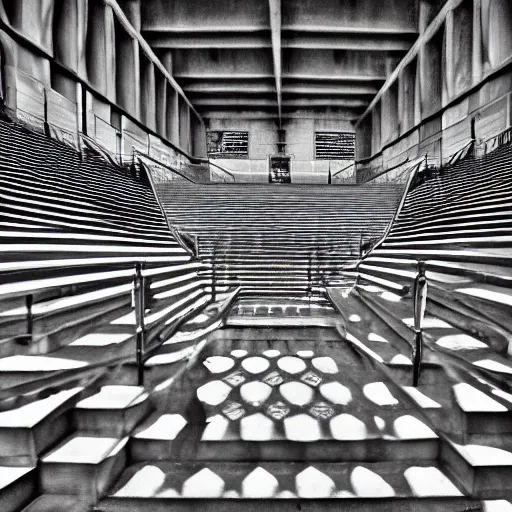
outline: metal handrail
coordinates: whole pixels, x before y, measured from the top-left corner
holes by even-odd
[[[232,178],[233,182],[237,181],[236,180],[235,175],[225,168],[221,166],[218,164],[212,162],[211,159],[201,159],[199,160],[205,162],[203,163],[208,163],[208,165],[215,167],[223,172]]]
[[[428,284],[425,269],[425,263],[419,259],[417,263],[418,269],[414,282],[413,289],[414,334],[413,355],[413,386],[418,387],[420,378],[423,352],[423,322],[425,314],[428,289]]]

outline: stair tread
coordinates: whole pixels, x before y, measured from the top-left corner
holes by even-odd
[[[145,400],[148,396],[143,387],[138,386],[118,385],[108,385],[102,387],[99,392],[83,400],[76,404],[75,408],[80,409],[124,409],[138,404]]]
[[[42,457],[42,463],[58,463],[89,464],[98,464],[108,457],[113,455],[119,451],[126,443],[128,438],[121,439],[110,437],[99,437],[78,432],[69,437],[46,455]]]
[[[77,396],[83,390],[82,386],[58,392],[46,398],[29,403],[18,408],[5,411],[0,411],[0,428],[18,428],[22,427],[29,428],[33,427],[54,411],[59,407],[69,400]]]
[[[154,497],[163,499],[220,497],[229,498],[312,498],[353,498],[453,496],[462,496],[461,492],[439,468],[435,461],[426,461],[422,464],[408,462],[378,463],[285,463],[260,462],[254,463],[233,463],[211,462],[207,464],[158,462],[152,463],[142,463],[129,467],[111,491],[110,496],[114,498],[129,497]]]
[[[23,467],[0,466],[0,489],[3,489],[24,476],[35,469],[35,466]]]

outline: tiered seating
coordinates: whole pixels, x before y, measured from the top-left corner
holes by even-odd
[[[510,318],[512,307],[510,280],[511,255],[509,229],[512,218],[510,204],[512,197],[512,146],[507,144],[481,157],[469,156],[455,164],[419,177],[405,199],[404,205],[389,233],[370,253],[353,267],[350,275],[359,279],[349,294],[339,289],[330,289],[329,294],[345,320],[346,338],[358,352],[382,370],[423,412],[423,417],[442,439],[440,455],[447,472],[471,495],[485,497],[505,497],[510,495],[509,479],[512,474],[512,399],[510,381],[512,366],[510,345],[512,329]],[[418,260],[424,264],[428,286],[425,316],[422,323],[424,350],[419,385],[412,388],[414,330],[414,306],[411,293],[418,270]]]
[[[184,368],[194,346],[204,334],[219,325],[219,305],[210,312],[205,308],[211,300],[211,280],[207,266],[196,261],[175,241],[147,181],[137,172],[115,166],[88,148],[81,154],[69,147],[4,119],[0,123],[0,450],[0,509],[8,511],[17,510],[41,490],[51,494],[68,494],[67,489],[55,487],[55,475],[68,471],[68,457],[88,460],[95,472],[116,474],[115,466],[122,469],[123,437],[145,415],[148,403],[137,386],[136,339],[142,330],[141,318],[136,318],[134,306],[142,305],[145,325],[141,359],[147,365],[146,386],[155,386]],[[97,432],[88,418],[88,410],[95,401],[86,398],[102,389],[97,408],[130,409],[120,418],[128,423],[124,430],[104,433],[104,427],[119,413],[96,414]],[[153,360],[160,352],[173,353],[173,364],[157,372]],[[91,437],[90,446],[67,438],[71,434],[73,438]],[[174,333],[190,318],[194,319],[175,340]],[[52,503],[70,507],[73,500],[64,497]],[[46,455],[47,450],[61,440],[63,448]],[[88,502],[106,489],[100,486],[87,497]],[[45,497],[29,510],[44,510]],[[40,475],[34,469],[41,457],[44,461]],[[136,408],[138,412],[133,416],[130,407],[140,403]],[[80,412],[70,413],[76,403]],[[85,451],[80,456],[78,447],[82,445]]]
[[[218,184],[206,185],[193,184],[183,179],[156,183],[157,190],[170,220],[184,231],[197,237],[200,257],[211,264],[217,286],[241,285],[244,296],[280,295],[302,297],[324,288],[326,283],[340,280],[340,270],[343,265],[359,258],[361,243],[380,237],[395,212],[402,189],[399,185],[337,186],[294,186]]]
[[[468,156],[457,163],[439,170],[429,171],[418,177],[412,189],[408,191],[403,207],[388,235],[359,265],[360,272],[369,280],[373,276],[386,280],[398,270],[398,274],[407,280],[415,270],[417,260],[426,261],[427,269],[431,270],[433,279],[447,275],[456,275],[464,277],[503,282],[504,276],[509,276],[511,238],[512,212],[510,201],[512,194],[512,145],[506,144],[481,157]]]

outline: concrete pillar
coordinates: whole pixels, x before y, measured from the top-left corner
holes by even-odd
[[[141,68],[140,72],[141,84],[140,94],[141,96],[141,121],[149,128],[156,131],[156,115],[155,92],[155,65],[145,57],[141,57]]]
[[[179,100],[179,132],[180,148],[188,153],[190,150],[190,109],[187,103],[180,97]]]
[[[429,24],[433,8],[433,4],[432,0],[420,0],[419,3],[418,29],[420,34],[424,33]]]
[[[74,0],[61,3],[54,13],[53,42],[54,45],[53,50],[54,56],[57,61],[76,72],[78,71],[79,34],[79,23],[84,23],[79,18],[79,14],[82,15],[83,9],[81,9],[79,4],[83,3],[83,0]]]
[[[121,0],[118,2],[127,18],[132,26],[134,27],[137,32],[140,32],[142,27],[141,12],[141,0]]]
[[[165,50],[159,54],[161,63],[162,63],[164,67],[171,76],[173,76],[173,57],[172,50]]]
[[[168,138],[174,145],[179,146],[180,144],[180,123],[179,100],[179,96],[177,92],[171,87],[169,90],[170,96],[168,96],[168,104],[167,127]]]
[[[472,43],[472,82],[474,86],[482,80],[482,36],[481,13],[481,0],[473,0],[473,20]]]
[[[166,130],[167,100],[167,81],[161,72],[157,70],[155,79],[156,81],[155,93],[156,107],[156,130],[159,135],[165,138],[166,136]]]
[[[106,97],[114,103],[116,103],[116,55],[115,32],[115,23],[113,10],[111,6],[107,5],[105,8],[105,67],[104,71],[106,75],[105,79]]]
[[[118,24],[118,32],[116,35],[116,53],[117,71],[116,80],[117,100],[119,105],[128,112],[136,117],[139,117],[139,92],[140,86],[139,82],[135,77],[139,75],[138,64],[138,42],[131,38]]]
[[[454,24],[454,11],[450,10],[447,14],[445,21],[445,42],[444,49],[445,53],[444,62],[444,69],[442,69],[443,77],[443,84],[442,91],[443,95],[442,102],[444,105],[454,94],[454,88],[455,76],[454,72],[455,54],[458,50],[458,49],[454,47],[454,33],[455,29]]]

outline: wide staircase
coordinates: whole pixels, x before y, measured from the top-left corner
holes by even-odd
[[[285,185],[287,186],[223,184],[200,185],[183,179],[155,181],[156,189],[169,220],[183,231],[196,238],[200,260],[211,264],[217,286],[240,286],[242,295],[247,297],[276,296],[291,297],[322,296],[328,283],[344,281],[341,272],[342,266],[359,259],[362,245],[377,241],[383,234],[395,212],[404,188],[399,184],[379,184],[360,186]]]
[[[85,138],[82,153],[6,120],[0,120],[0,251],[0,509],[8,512],[232,509],[458,511],[506,512],[512,510],[512,401],[510,348],[510,241],[505,227],[510,217],[510,146],[504,135],[498,148],[478,157],[472,154],[440,170],[420,170],[411,179],[398,211],[397,187],[335,187],[322,189],[289,188],[292,199],[286,204],[286,187],[261,187],[242,198],[241,186],[167,183],[164,196],[143,166],[120,168]],[[290,291],[289,273],[276,285],[276,256],[299,275],[306,260],[292,258],[296,249],[317,247],[322,238],[333,251],[341,241],[353,241],[334,268],[313,271]],[[224,232],[237,236],[236,223],[241,224],[240,264],[250,277],[249,255],[262,250],[253,270],[267,275],[254,286],[216,257]],[[277,251],[272,259],[264,238],[280,234],[259,219],[265,211],[289,222],[289,233],[305,229],[305,241]],[[198,236],[199,258],[193,259],[178,234]],[[377,190],[390,192],[379,196],[374,232],[368,208]],[[323,301],[312,300],[311,285],[314,276],[327,293]],[[388,232],[380,206],[397,219]],[[179,219],[172,216],[186,196],[192,197]],[[305,196],[314,197],[308,206],[316,210],[308,227]],[[259,213],[246,222],[234,214],[245,210]],[[351,204],[359,223],[347,229]],[[322,237],[315,237],[315,223],[328,225]],[[262,229],[260,238],[251,243],[251,227]],[[225,244],[225,257],[233,257],[231,240]],[[337,223],[340,239],[328,245]],[[269,207],[255,200],[259,189]],[[324,194],[328,216],[320,216]]]

